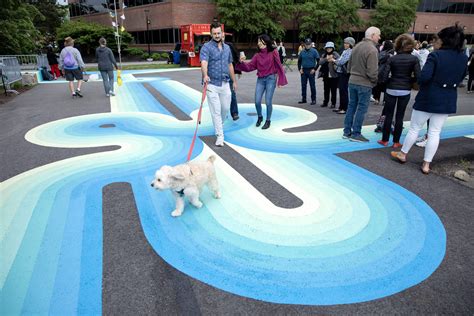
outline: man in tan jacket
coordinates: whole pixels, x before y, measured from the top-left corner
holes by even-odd
[[[378,74],[378,52],[375,45],[380,39],[381,34],[379,29],[372,26],[367,29],[365,33],[365,38],[359,43],[355,47],[352,52],[348,65],[348,72],[350,73],[349,86],[349,102],[344,124],[343,138],[358,142],[366,142],[370,141],[361,134],[362,125],[369,105],[372,88],[377,84]]]

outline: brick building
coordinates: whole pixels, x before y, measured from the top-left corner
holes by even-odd
[[[111,19],[108,11],[114,11],[114,3],[121,8],[125,5],[124,13],[126,18],[123,23],[127,31],[131,33],[135,41],[135,46],[145,49],[149,40],[152,51],[163,51],[172,49],[175,43],[180,41],[179,26],[187,24],[209,23],[217,14],[216,6],[213,0],[114,0],[74,0],[69,0],[70,8],[70,16],[72,20],[79,19],[96,22],[106,25],[111,25]],[[455,1],[449,0],[421,0],[418,8],[417,17],[413,27],[408,32],[414,32],[417,39],[426,40],[443,28],[452,25],[456,22],[460,22],[464,27],[470,44],[473,44],[474,24],[474,0]],[[290,21],[285,23],[287,30],[284,41],[289,46],[298,41],[298,33],[292,30],[294,24]],[[360,16],[366,21],[375,5],[376,0],[363,0],[362,7],[359,11]],[[353,34],[356,39],[361,39],[363,29]],[[246,35],[238,37],[242,40]],[[149,32],[147,32],[147,20]]]

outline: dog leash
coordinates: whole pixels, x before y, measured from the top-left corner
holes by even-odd
[[[190,148],[188,153],[186,162],[190,161],[191,156],[194,148],[195,142],[197,135],[198,128],[201,123],[201,119],[203,104],[205,100],[206,96],[207,86],[207,82],[205,82],[204,85],[203,89],[201,102],[198,114],[196,127],[195,130],[193,138],[191,143]]]

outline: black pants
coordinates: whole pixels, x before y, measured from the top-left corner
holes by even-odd
[[[306,102],[307,88],[307,82],[309,81],[310,88],[311,92],[311,99],[312,101],[316,101],[316,94],[315,77],[315,73],[312,74],[310,73],[313,68],[303,68],[303,74],[301,74],[301,80],[302,96],[302,100]]]
[[[398,143],[399,142],[403,127],[403,120],[406,108],[410,99],[410,94],[403,96],[393,96],[385,92],[385,104],[383,112],[384,112],[385,116],[383,131],[382,141],[388,141],[390,136],[391,125],[393,118],[394,113],[396,107],[395,123],[395,127],[393,135],[393,143]]]
[[[343,110],[347,111],[348,105],[348,85],[350,74],[340,74],[338,81],[339,94],[340,98],[339,105],[339,110]]]
[[[469,75],[467,87],[467,91],[472,91],[474,88],[472,85],[474,77],[474,70],[470,70],[469,73]],[[473,60],[472,62],[474,62]]]
[[[373,88],[372,92],[374,99],[382,103],[381,96],[382,92],[385,92],[385,84],[378,84]]]
[[[336,101],[337,95],[336,96],[338,85],[338,78],[330,78],[328,77],[323,79],[324,85],[324,99],[323,104],[326,105],[329,103],[330,94],[331,96],[331,105],[334,106],[336,105]]]

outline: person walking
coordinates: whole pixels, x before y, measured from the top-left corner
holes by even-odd
[[[85,65],[79,50],[73,47],[74,45],[74,40],[70,37],[65,37],[64,47],[61,51],[59,61],[59,67],[66,79],[69,83],[69,87],[73,98],[78,97],[83,97],[81,91],[81,87],[83,80],[83,72]],[[78,82],[77,89],[74,88],[74,82],[75,78]]]
[[[305,42],[305,48],[301,52],[298,57],[298,69],[301,75],[301,79],[302,99],[297,103],[302,104],[307,102],[306,93],[307,95],[307,82],[309,81],[310,88],[311,92],[311,105],[316,105],[316,97],[315,74],[319,64],[320,55],[315,48],[312,48],[312,40],[308,37]]]
[[[60,72],[58,63],[57,56],[53,51],[53,50],[52,46],[48,46],[47,49],[47,59],[51,69],[51,73],[53,74],[54,80],[56,80],[61,76],[61,72]]]
[[[388,145],[391,129],[392,120],[396,108],[395,125],[393,133],[393,148],[398,148],[402,146],[399,142],[403,127],[403,120],[406,108],[410,99],[410,96],[413,83],[416,82],[420,72],[420,66],[418,58],[411,53],[414,48],[415,42],[410,34],[402,34],[395,39],[395,47],[396,55],[392,57],[388,60],[387,65],[382,71],[383,82],[387,82],[384,111],[385,118],[383,126],[383,132],[382,139],[377,142],[384,146]]]
[[[233,83],[232,78],[229,83],[229,86],[231,90],[231,98],[230,111],[232,119],[235,121],[239,119],[238,105],[235,91],[233,88]],[[229,41],[225,41],[225,32],[223,35],[223,40],[229,47],[230,48],[233,60],[232,64],[233,64],[235,76],[237,74],[239,79],[241,75],[241,72],[235,69],[235,65],[239,60],[239,56],[235,47],[233,43]]]
[[[106,96],[115,96],[114,89],[114,74],[113,69],[119,70],[115,58],[111,49],[106,46],[107,43],[105,38],[100,38],[99,42],[100,46],[96,50],[95,56],[98,63],[98,70],[100,71]]]
[[[361,134],[361,130],[365,115],[368,109],[372,89],[376,84],[378,80],[378,51],[375,45],[380,39],[381,33],[379,29],[372,26],[366,30],[364,39],[356,45],[352,52],[348,65],[348,70],[350,74],[349,83],[349,103],[344,122],[343,138],[358,142],[368,142],[370,141]]]
[[[457,88],[464,78],[467,71],[467,62],[468,58],[463,51],[464,34],[463,29],[457,25],[448,27],[441,30],[438,35],[442,43],[440,49],[430,53],[418,79],[420,88],[415,100],[412,113],[410,128],[406,137],[401,151],[392,151],[390,156],[402,163],[407,162],[407,156],[412,146],[414,145],[420,131],[428,119],[430,120],[427,143],[425,149],[421,171],[425,174],[430,173],[430,165],[439,145],[440,135],[444,124],[449,114],[456,113],[457,107]]]
[[[212,40],[204,44],[200,52],[201,69],[202,73],[203,81],[207,86],[206,90],[207,94],[207,99],[216,135],[216,146],[220,147],[224,146],[224,132],[223,125],[229,111],[231,99],[230,79],[232,82],[234,92],[237,88],[237,84],[232,63],[232,54],[229,46],[221,40],[223,35],[221,24],[217,22],[213,22],[210,27]]]
[[[349,60],[352,53],[352,50],[355,45],[355,39],[351,37],[344,38],[344,50],[339,58],[334,60],[336,67],[336,71],[338,74],[339,79],[338,83],[339,93],[339,108],[332,110],[338,114],[345,114],[347,110],[348,102],[348,84],[350,75],[347,70],[347,65]]]
[[[333,42],[327,42],[324,47],[325,51],[321,57],[320,62],[320,66],[319,73],[318,77],[322,77],[324,84],[324,100],[320,107],[327,107],[329,102],[329,97],[331,100],[331,108],[335,108],[336,104],[337,95],[338,79],[338,74],[334,68],[335,62],[340,56],[335,50],[335,46]]]
[[[286,50],[284,46],[282,41],[280,40],[278,40],[277,43],[277,47],[280,59],[281,64],[283,65],[284,61],[285,60],[287,55],[286,54]]]
[[[468,74],[467,93],[472,93],[473,89],[474,69],[474,53],[471,49],[470,55],[468,61]]]
[[[428,46],[428,42],[424,41],[423,41],[421,45],[421,47],[418,53],[420,60],[420,68],[422,69],[425,63],[430,52],[429,53]]]
[[[259,51],[253,57],[250,62],[244,62],[245,59],[244,55],[241,59],[241,63],[236,65],[236,69],[245,72],[249,72],[257,70],[257,80],[255,94],[255,105],[258,116],[256,124],[256,128],[260,126],[263,120],[261,101],[265,92],[266,116],[266,120],[261,129],[269,129],[271,122],[271,117],[273,108],[272,103],[274,91],[276,86],[280,87],[288,84],[284,70],[281,64],[277,50],[272,45],[273,42],[269,35],[263,34],[258,37],[257,43]]]

